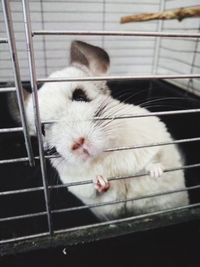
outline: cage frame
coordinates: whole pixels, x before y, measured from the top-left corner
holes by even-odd
[[[18,96],[18,103],[21,110],[22,127],[18,127],[0,130],[0,134],[11,132],[23,131],[26,143],[28,157],[8,160],[1,160],[0,164],[7,164],[17,162],[29,161],[32,167],[35,160],[39,160],[41,165],[43,185],[41,187],[1,192],[0,196],[40,190],[44,191],[46,210],[43,212],[37,213],[30,216],[46,216],[48,224],[48,232],[8,239],[0,240],[0,255],[6,255],[25,251],[62,245],[73,245],[82,242],[90,242],[132,233],[180,223],[196,219],[200,219],[200,203],[191,204],[186,206],[139,215],[121,219],[65,229],[54,230],[52,223],[52,213],[59,212],[63,212],[63,210],[52,210],[50,206],[49,195],[50,189],[92,183],[91,179],[83,182],[59,185],[60,186],[49,186],[48,182],[45,159],[52,157],[45,155],[43,145],[41,125],[47,123],[54,123],[52,122],[41,122],[40,117],[37,92],[38,84],[46,82],[81,81],[122,80],[131,80],[144,79],[148,80],[194,78],[200,78],[200,74],[160,75],[155,74],[134,76],[136,75],[122,76],[118,75],[114,76],[96,77],[63,79],[37,78],[35,68],[35,61],[33,43],[33,39],[40,35],[72,35],[77,36],[82,35],[91,36],[141,36],[147,37],[193,38],[200,38],[200,33],[188,33],[152,32],[101,31],[46,31],[44,30],[32,31],[29,6],[28,0],[21,0],[23,9],[24,21],[30,76],[31,86],[33,98],[35,121],[39,146],[39,156],[34,157],[32,153],[25,112],[25,108],[22,93],[22,83],[20,75],[20,70],[18,62],[10,3],[10,1],[2,0],[3,9],[5,22],[7,26],[7,38],[1,38],[0,43],[8,43],[10,50],[15,77],[15,87],[5,88],[1,89],[1,92],[16,92]],[[116,151],[130,149],[138,149],[143,147],[158,146],[182,143],[187,142],[196,142],[200,141],[200,137],[177,140],[169,143],[142,144],[136,147],[119,147],[111,150]],[[183,110],[178,111],[158,112],[153,112],[145,116],[168,115],[175,115],[189,113],[199,113],[200,109]],[[178,168],[164,171],[176,171],[181,169],[194,168],[200,168],[200,163]],[[174,190],[170,193],[200,188],[200,185],[189,187],[178,190]],[[13,219],[17,220],[27,218],[28,214],[2,219],[6,220]],[[72,208],[68,210],[89,208],[89,205]],[[127,179],[127,177],[110,177],[109,180],[122,179]],[[131,116],[130,119],[144,116],[140,113],[135,116]],[[102,118],[104,119],[122,119],[125,117]],[[128,177],[132,178],[148,174],[142,174]],[[167,194],[170,192],[162,192],[161,194]],[[103,119],[98,117],[94,119],[100,120]],[[160,194],[154,194],[155,197]],[[152,197],[153,195],[144,197]]]

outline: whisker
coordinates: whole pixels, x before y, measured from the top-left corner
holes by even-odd
[[[174,100],[190,100],[188,98],[184,97],[165,97],[163,98],[158,98],[147,101],[140,104],[138,104],[142,107],[147,107],[145,105],[150,103],[154,103],[159,101]]]
[[[121,100],[121,101],[125,102],[131,98],[135,98],[134,97],[139,95],[143,93],[144,92],[146,92],[146,89],[140,90],[139,92],[135,92],[133,95],[133,89],[132,88],[128,90],[125,90],[127,91],[121,94],[115,96]],[[128,97],[123,100],[120,99],[122,96],[127,95],[128,93]]]
[[[152,104],[154,105],[148,105],[144,107],[148,109],[151,108],[160,107],[158,108],[162,107],[163,109],[163,107],[170,108],[175,108],[173,107],[178,108],[183,108],[183,106],[172,105],[166,104],[159,104],[161,105],[155,104],[156,105]]]

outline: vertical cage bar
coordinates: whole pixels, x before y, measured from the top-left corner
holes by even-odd
[[[44,62],[45,75],[47,78],[48,74],[48,72],[47,68],[48,70],[47,61],[47,49],[46,36],[42,36],[42,44],[43,48]],[[42,29],[43,30],[45,29],[45,25],[44,12],[44,5],[43,0],[40,0],[41,17]]]
[[[51,236],[53,234],[52,219],[50,205],[50,199],[47,178],[47,174],[46,163],[44,154],[43,143],[41,125],[39,107],[37,87],[36,74],[34,55],[31,24],[30,13],[28,1],[24,0],[22,0],[24,22],[26,37],[26,41],[28,57],[30,76],[32,92],[34,113],[36,130],[37,134],[39,149],[40,162],[42,175],[43,184],[44,188],[45,202],[46,206],[49,232]]]
[[[12,64],[16,88],[16,92],[19,109],[23,131],[27,153],[29,160],[31,166],[34,166],[34,157],[32,148],[29,134],[28,129],[28,125],[25,110],[24,102],[23,91],[20,74],[19,63],[17,53],[16,45],[13,26],[11,11],[9,2],[10,1],[2,0],[2,4],[5,23],[7,34],[8,42],[10,53]]]
[[[103,3],[102,18],[102,30],[105,31],[106,21],[106,0],[103,0],[103,1],[102,5]],[[105,48],[105,37],[103,34],[102,39],[102,47]]]
[[[199,39],[197,38],[195,42],[195,46],[194,48],[192,61],[191,65],[191,69],[190,73],[192,74],[194,73],[194,69],[195,61],[198,51],[198,47]],[[195,89],[193,83],[193,79],[189,79],[187,85],[187,91],[192,91],[195,95],[195,91],[194,93]],[[198,32],[200,32],[200,19],[199,22]]]
[[[156,74],[158,69],[158,66],[160,51],[161,37],[157,37],[155,41],[155,49],[153,63],[152,70],[152,74]],[[159,11],[160,12],[164,11],[165,7],[165,0],[160,0],[160,4]],[[160,32],[161,32],[163,25],[163,21],[161,20],[159,20],[158,23],[157,31]]]

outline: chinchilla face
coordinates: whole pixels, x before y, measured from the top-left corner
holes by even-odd
[[[100,117],[107,108],[110,97],[101,90],[97,85],[92,82],[75,82],[71,83],[55,84],[56,88],[56,92],[55,97],[51,94],[47,84],[47,89],[43,87],[39,94],[39,100],[41,117],[43,121],[56,121],[49,124],[45,124],[43,130],[45,144],[48,150],[59,153],[64,159],[71,163],[79,163],[82,161],[92,160],[97,157],[108,147],[109,139],[109,135],[106,134],[106,121],[100,121],[95,119],[96,117]],[[73,68],[74,72],[80,72],[80,70]]]
[[[100,156],[104,150],[110,146],[109,134],[107,134],[107,129],[104,121],[99,121],[94,118],[100,114],[101,107],[103,102],[108,99],[100,96],[95,99],[91,99],[90,102],[72,100],[66,108],[62,110],[63,114],[62,114],[60,119],[56,122],[46,126],[44,130],[45,137],[44,138],[45,141],[49,150],[57,151],[61,156],[69,162],[73,164],[94,160]],[[86,100],[89,101],[89,98]]]
[[[109,145],[112,139],[106,121],[95,120],[95,117],[100,117],[107,112],[109,103],[112,102],[109,91],[104,81],[79,81],[75,82],[57,82],[45,83],[38,92],[41,121],[56,121],[44,125],[43,129],[44,141],[46,149],[52,153],[58,153],[64,159],[71,163],[77,163],[95,160]],[[106,73],[109,65],[109,58],[106,52],[102,49],[79,41],[74,41],[71,47],[71,66],[60,71],[53,73],[49,78],[79,78],[102,75]],[[33,110],[30,96],[26,102],[26,108],[31,134],[35,134]]]

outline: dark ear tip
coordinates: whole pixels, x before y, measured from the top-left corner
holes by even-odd
[[[77,40],[73,40],[71,44],[71,63],[76,62],[86,66],[89,68],[91,67],[93,72],[99,74],[97,75],[102,74],[106,72],[110,64],[110,59],[108,53],[103,49],[97,46],[92,45],[82,41]]]
[[[73,40],[71,43],[71,47],[76,46],[79,44],[79,46],[82,42],[78,40]]]
[[[71,42],[71,51],[77,47],[78,42],[79,41],[75,40]]]
[[[71,44],[71,49],[75,48],[82,47],[86,49],[91,49],[91,51],[93,50],[97,51],[95,52],[102,56],[109,66],[110,62],[110,58],[107,52],[103,49],[97,46],[92,45],[82,41],[78,40],[73,40]]]
[[[87,47],[92,46],[82,41],[78,40],[73,40],[71,43],[71,49],[76,48],[85,47]]]

